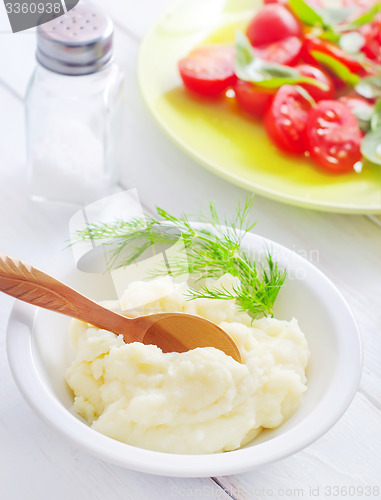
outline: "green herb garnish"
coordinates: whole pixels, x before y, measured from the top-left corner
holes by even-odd
[[[336,27],[340,31],[349,31],[357,29],[357,28],[367,24],[372,23],[375,18],[381,11],[381,2],[378,2],[371,7],[369,11],[361,15],[357,18],[346,24],[342,24]]]
[[[364,157],[369,161],[377,165],[381,166],[381,98],[376,102],[372,116],[370,117],[369,124],[370,129],[363,139],[361,146],[361,152]]]
[[[289,6],[292,11],[299,19],[302,23],[308,26],[315,26],[326,27],[327,24],[318,10],[319,9],[315,9],[303,0],[289,0]]]
[[[352,72],[342,63],[333,57],[325,53],[318,51],[311,51],[311,55],[318,61],[327,67],[337,76],[343,81],[353,86],[359,82],[360,78],[359,76]]]
[[[370,106],[362,102],[359,98],[359,103],[354,105],[351,109],[351,111],[357,119],[360,128],[364,133],[368,132],[371,128],[371,121],[374,115],[374,107]]]
[[[344,22],[356,9],[352,7],[336,8],[323,8],[313,7],[304,0],[289,0],[289,6],[293,12],[303,24],[320,29],[319,37],[337,42],[339,41],[342,33],[353,31],[366,24],[372,23],[376,16],[381,10],[381,1],[370,7],[370,10],[349,22]]]
[[[256,56],[254,50],[245,34],[241,32],[237,32],[236,39],[236,55],[235,72],[238,77],[242,80],[251,82],[259,87],[272,89],[276,89],[286,84],[294,85],[292,84],[306,83],[317,87],[323,90],[328,89],[325,84],[315,79],[303,76],[297,69],[280,64],[264,61]]]
[[[313,7],[304,0],[289,0],[289,5],[291,9],[304,25],[309,26],[313,28],[313,36],[319,38],[330,41],[340,46],[343,51],[350,53],[353,58],[356,54],[359,63],[365,66],[365,68],[378,69],[378,64],[363,57],[361,50],[365,43],[365,38],[357,31],[359,27],[373,22],[376,17],[381,11],[381,2],[376,3],[358,17],[347,22],[348,17],[356,11],[356,7],[330,8],[324,8]],[[337,69],[341,72],[341,68],[335,67],[334,61],[328,61],[327,66],[337,74]],[[355,78],[348,74],[346,79],[343,80],[353,86],[357,83]],[[326,63],[318,59],[321,62]]]
[[[377,165],[381,166],[381,128],[379,128],[374,131],[368,132],[364,138],[361,145],[361,152],[364,157],[369,161]]]
[[[375,104],[374,108],[373,113],[370,119],[370,127],[373,132],[377,129],[381,129],[381,97]]]
[[[196,228],[185,214],[177,218],[161,208],[157,208],[157,216],[147,216],[126,221],[120,219],[110,223],[89,223],[86,229],[75,232],[74,243],[85,240],[99,240],[108,245],[112,245],[111,256],[109,263],[110,267],[123,267],[135,262],[149,247],[174,244],[181,236],[185,251],[172,257],[167,253],[167,267],[154,269],[153,276],[168,275],[168,267],[173,277],[189,274],[198,282],[207,278],[217,279],[228,272],[239,279],[239,283],[230,290],[210,287],[203,283],[198,289],[190,288],[189,299],[200,298],[210,298],[226,300],[236,300],[238,306],[255,318],[265,314],[272,314],[274,303],[286,277],[286,272],[280,269],[268,250],[266,257],[267,266],[257,266],[253,256],[242,249],[242,241],[246,233],[252,230],[256,223],[248,223],[248,215],[253,203],[253,198],[246,200],[244,206],[238,205],[236,215],[233,220],[221,222],[214,205],[210,203],[208,216],[200,219],[205,225]]]
[[[289,6],[293,12],[300,20],[305,25],[320,29],[319,37],[335,42],[338,42],[340,38],[338,27],[343,26],[340,24],[355,10],[351,7],[339,8],[327,8],[321,9],[317,7],[313,7],[303,0],[289,0]]]
[[[376,99],[381,98],[381,74],[370,76],[360,79],[355,87],[356,92],[367,99]]]

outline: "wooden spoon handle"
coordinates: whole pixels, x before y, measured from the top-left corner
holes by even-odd
[[[132,321],[125,317],[107,309],[94,302],[60,281],[31,266],[13,258],[0,254],[0,291],[31,304],[63,314],[86,322],[98,327],[113,331],[115,333],[125,333],[127,324]],[[137,340],[133,338],[129,341]]]
[[[7,256],[0,255],[0,291],[31,304],[44,308],[52,310],[76,317],[79,313],[78,308],[66,295],[68,287],[51,277],[27,264]]]

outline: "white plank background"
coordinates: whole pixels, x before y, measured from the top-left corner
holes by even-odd
[[[277,498],[328,498],[335,495],[330,486],[381,486],[381,223],[379,217],[337,215],[298,209],[257,197],[253,217],[259,221],[255,231],[306,255],[311,255],[315,264],[339,287],[352,309],[360,327],[364,346],[364,370],[359,390],[349,410],[330,432],[305,450],[285,460],[241,475],[207,479],[162,478],[129,471],[100,461],[73,447],[38,419],[22,399],[12,379],[7,363],[4,344],[6,324],[13,301],[6,296],[0,296],[0,498],[8,500],[119,499],[169,499],[176,498],[262,500]],[[147,112],[138,91],[135,70],[139,42],[149,26],[168,4],[168,0],[96,0],[115,19],[117,56],[126,73],[127,97],[128,156],[122,182],[124,188],[136,187],[144,205],[150,208],[159,205],[178,213],[183,210],[195,213],[212,199],[224,213],[232,213],[235,203],[246,196],[247,192],[216,177],[185,156],[160,131]],[[49,260],[66,245],[70,212],[56,209],[48,211],[28,201],[26,197],[25,174],[23,98],[34,63],[35,41],[33,31],[12,35],[0,5],[0,251],[39,266]],[[371,498],[381,498],[375,491]],[[346,497],[342,490],[338,498]]]

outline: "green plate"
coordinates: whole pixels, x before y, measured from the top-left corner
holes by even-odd
[[[286,155],[278,151],[267,138],[261,122],[249,117],[237,108],[234,99],[209,100],[192,96],[183,88],[177,69],[177,61],[198,44],[206,42],[234,42],[236,29],[242,29],[253,14],[253,5],[260,5],[258,0],[183,0],[175,3],[146,36],[142,44],[139,57],[138,74],[141,91],[151,112],[165,132],[190,156],[216,174],[248,190],[278,201],[308,208],[339,213],[381,213],[381,168],[367,163],[361,172],[336,175],[327,172],[313,164],[308,158]]]

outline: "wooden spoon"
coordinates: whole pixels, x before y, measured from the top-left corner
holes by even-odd
[[[122,334],[125,343],[138,342],[157,345],[165,352],[184,352],[199,347],[214,347],[224,352],[240,363],[241,361],[240,353],[236,345],[229,335],[215,324],[198,316],[182,313],[166,313],[154,314],[133,318],[129,318],[105,308],[66,285],[41,271],[18,260],[0,254],[0,291],[31,304],[63,314],[117,334]]]

